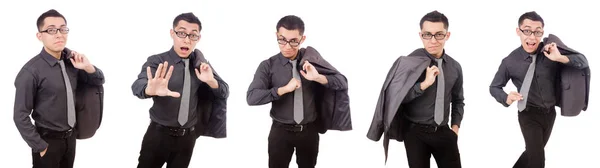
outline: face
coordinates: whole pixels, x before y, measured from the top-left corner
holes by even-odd
[[[200,34],[199,25],[197,24],[186,22],[188,21],[181,20],[174,29],[169,30],[174,43],[174,49],[177,54],[181,57],[186,58],[194,51],[196,45],[200,38]]]
[[[301,44],[305,40],[306,36],[301,35],[299,31],[297,30],[288,30],[282,27],[281,26],[276,34],[280,50],[280,51],[284,57],[291,59],[295,59]]]
[[[441,57],[442,55],[445,43],[449,38],[451,33],[447,31],[444,27],[444,23],[442,22],[435,22],[425,21],[422,26],[421,32],[419,34],[421,38],[423,45],[427,52],[433,56],[437,57]]]
[[[40,32],[36,33],[37,38],[43,43],[44,47],[48,52],[53,53],[60,53],[65,47],[67,40],[68,34],[68,29],[66,25],[65,20],[61,17],[48,17],[44,19],[44,25],[40,28]]]
[[[529,19],[525,19],[518,29],[516,29],[516,33],[520,38],[522,45],[522,46],[526,52],[530,53],[534,53],[536,52],[540,42],[543,35],[543,27],[542,22],[538,21],[533,21]]]

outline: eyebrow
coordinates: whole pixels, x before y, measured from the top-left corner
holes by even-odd
[[[446,32],[442,31],[439,31],[435,33],[431,33],[431,32],[426,31],[421,33],[437,34],[443,34]]]
[[[300,38],[296,37],[289,39],[282,35],[280,35],[278,36],[284,39],[293,40],[300,40],[298,39]]]

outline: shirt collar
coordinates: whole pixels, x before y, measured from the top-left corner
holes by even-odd
[[[436,61],[437,58],[436,58],[429,53],[423,48],[424,53],[431,59],[435,61]],[[442,54],[443,55],[439,58],[445,63],[446,61],[445,56],[446,58],[445,49],[443,49]]]
[[[278,53],[277,57],[279,61],[282,65],[284,65],[288,63],[290,63],[290,59],[287,58],[282,55],[281,53],[282,52]],[[300,60],[301,58],[301,54],[299,50],[295,60]]]
[[[184,58],[182,58],[175,52],[174,47],[174,46],[169,50],[168,54],[169,64],[170,62],[173,66],[174,65],[180,62],[184,62],[183,61]],[[188,59],[192,59],[194,56],[195,55],[193,51],[187,58]]]
[[[61,55],[60,59],[56,59],[55,57],[51,55],[43,48],[42,49],[41,53],[40,51],[40,56],[51,66],[55,66],[58,62],[60,60],[66,60],[66,57],[67,54],[65,50],[61,51]],[[64,61],[66,62],[68,61]]]

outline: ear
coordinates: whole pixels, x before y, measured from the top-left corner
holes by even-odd
[[[515,31],[518,37],[519,35],[520,37],[520,29],[517,27],[515,30]]]
[[[419,39],[422,39],[422,32],[419,32],[418,35],[419,35]]]
[[[447,32],[445,40],[447,40],[445,41],[449,40],[450,36],[451,36],[451,32]]]
[[[39,41],[42,41],[42,33],[38,33],[40,32],[36,33],[36,36]]]
[[[302,39],[300,42],[301,45],[306,39],[306,36],[304,35],[303,34]]]

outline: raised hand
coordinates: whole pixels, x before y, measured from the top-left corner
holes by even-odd
[[[282,95],[296,90],[297,89],[301,88],[301,81],[297,79],[293,78],[291,78],[289,82],[284,86],[280,87],[277,92],[278,92],[278,95]]]
[[[72,51],[71,54],[72,57],[70,59],[71,62],[75,68],[83,70],[89,73],[94,73],[95,71],[95,67],[92,65],[84,54],[81,54],[74,51]]]
[[[426,89],[434,83],[438,74],[439,74],[439,70],[437,66],[434,65],[430,67],[427,67],[426,72],[426,77],[422,83],[421,81],[421,90],[425,90]]]
[[[150,96],[164,96],[179,97],[181,93],[175,92],[174,92],[168,89],[168,84],[173,71],[173,66],[169,66],[168,71],[166,67],[168,67],[168,62],[165,61],[163,65],[163,63],[159,64],[156,70],[155,75],[153,78],[151,72],[151,67],[147,67],[147,76],[148,80],[147,85],[145,91],[146,94]]]

